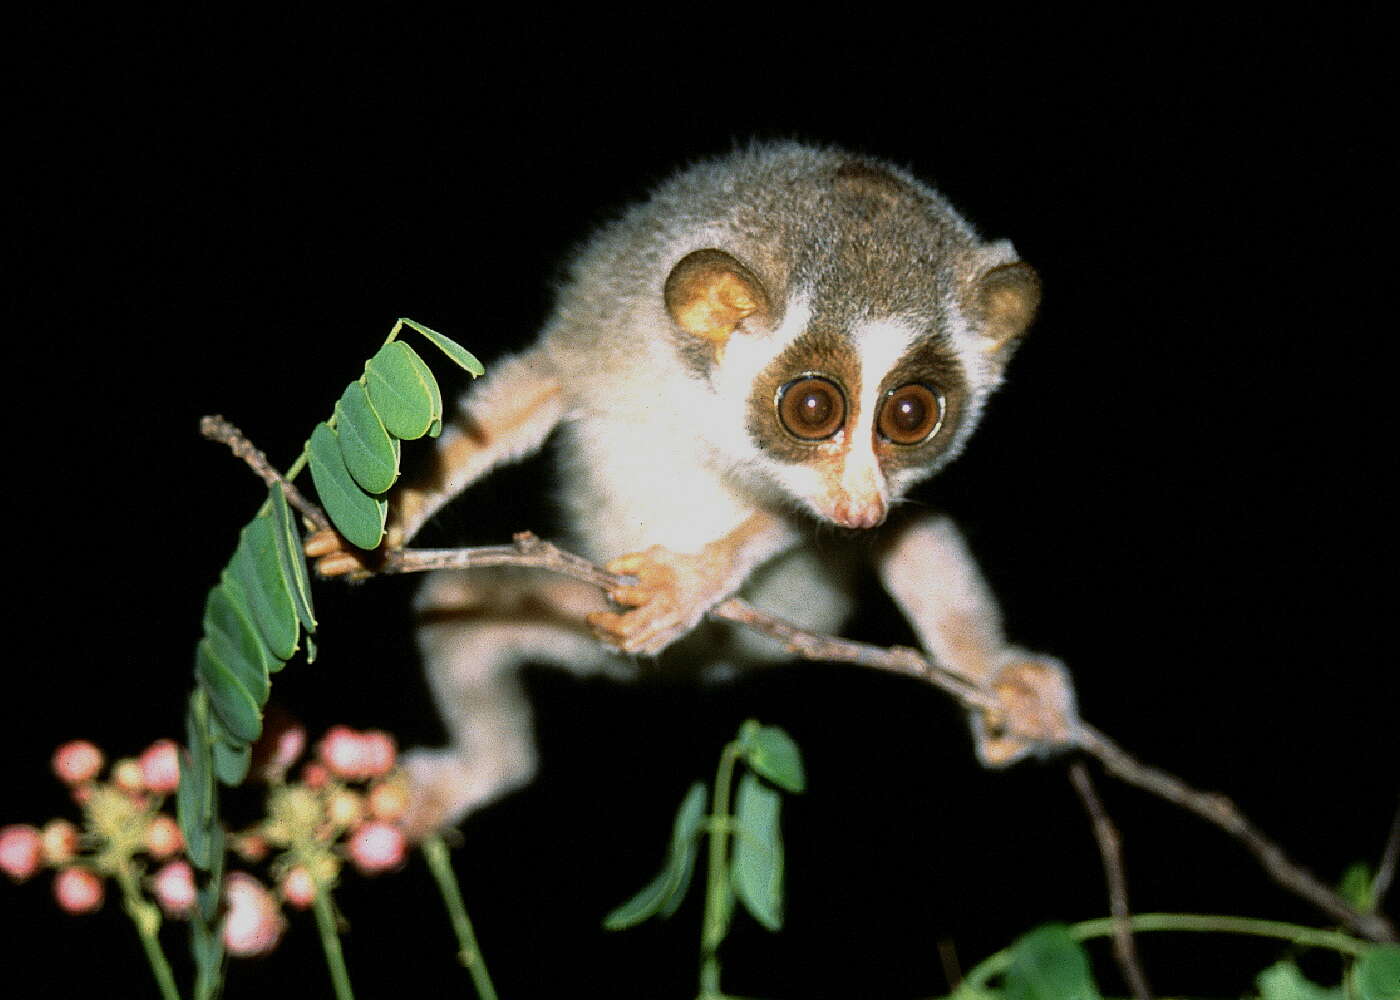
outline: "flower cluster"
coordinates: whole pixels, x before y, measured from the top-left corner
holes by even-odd
[[[264,740],[255,748],[256,774],[269,784],[266,818],[229,838],[231,849],[248,864],[266,863],[276,894],[249,872],[229,871],[224,878],[221,934],[228,953],[239,956],[263,954],[276,946],[286,926],[279,901],[298,909],[308,908],[335,886],[345,859],[365,875],[391,871],[403,863],[407,847],[399,822],[408,806],[407,782],[397,768],[394,739],[385,733],[334,726],[321,739],[293,782],[288,775],[308,745],[305,729],[295,724],[266,727]],[[198,896],[194,870],[181,854],[184,845],[178,822],[160,810],[179,784],[180,749],[172,740],[158,740],[137,757],[115,760],[103,781],[104,753],[90,741],[76,740],[59,747],[51,766],[84,811],[83,827],[55,818],[41,828],[19,823],[0,828],[0,871],[21,882],[47,867],[55,869],[54,892],[60,906],[69,913],[89,913],[103,906],[106,878],[116,879],[130,896],[142,885],[168,917],[183,918],[193,912]]]
[[[121,758],[112,764],[106,781],[99,780],[106,762],[104,753],[88,740],[74,740],[59,747],[52,759],[53,772],[66,784],[85,815],[82,828],[63,818],[52,819],[41,828],[17,823],[0,828],[0,869],[15,881],[24,881],[45,867],[57,869],[52,887],[60,907],[71,913],[86,913],[100,908],[105,900],[105,878],[134,876],[144,869],[143,857],[162,865],[151,881],[152,892],[168,914],[186,913],[194,898],[193,876],[188,864],[178,857],[184,843],[177,822],[159,810],[166,799],[179,783],[179,749],[172,740],[157,740],[136,758]]]

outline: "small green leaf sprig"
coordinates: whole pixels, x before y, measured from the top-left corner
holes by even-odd
[[[706,787],[700,782],[691,785],[675,817],[666,862],[661,872],[632,898],[606,915],[604,926],[611,930],[626,929],[654,916],[669,917],[678,909],[691,883],[702,835],[709,835],[706,899],[702,931],[700,985],[700,1000],[718,1000],[727,996],[721,991],[718,951],[729,929],[736,899],[753,918],[774,932],[782,927],[784,856],[780,825],[781,792],[801,793],[805,788],[805,776],[799,747],[783,729],[746,720],[735,738],[722,751],[714,782],[712,811],[706,816]],[[745,764],[731,812],[731,792],[736,764]]]
[[[315,656],[311,637],[317,628],[302,541],[280,482],[272,484],[262,509],[242,530],[235,552],[208,596],[195,661],[195,684],[186,717],[186,745],[177,802],[180,825],[191,861],[202,874],[198,905],[191,921],[197,998],[213,997],[217,991],[224,954],[216,928],[224,852],[215,779],[230,787],[240,784],[248,771],[251,744],[259,737],[272,676],[298,651],[304,632],[309,663]],[[359,379],[347,386],[329,420],[316,426],[301,455],[284,477],[289,482],[308,464],[319,499],[334,527],[352,544],[370,550],[381,544],[387,517],[387,493],[399,476],[400,442],[442,433],[443,396],[429,367],[412,347],[397,338],[405,328],[416,331],[474,377],[484,373],[479,361],[453,340],[410,319],[399,319]]]

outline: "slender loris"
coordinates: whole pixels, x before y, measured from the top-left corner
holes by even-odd
[[[629,670],[638,654],[657,654],[673,644],[731,668],[781,652],[738,629],[683,642],[713,605],[738,592],[766,611],[813,630],[838,632],[850,608],[843,560],[831,558],[831,528],[875,532],[910,488],[938,471],[964,447],[1039,303],[1039,278],[1006,241],[984,242],[940,195],[893,165],[838,150],[763,144],[686,169],[597,235],[573,261],[552,318],[534,348],[497,362],[464,398],[440,440],[431,471],[392,497],[388,546],[403,546],[442,505],[496,466],[534,453],[553,434],[560,434],[560,479],[575,550],[637,581],[605,594],[586,584],[532,571],[439,572],[419,593],[420,639],[432,688],[452,745],[407,755],[419,830],[445,825],[533,776],[535,762],[529,709],[515,669],[525,661],[551,661],[575,670]],[[972,720],[980,758],[996,767],[1063,738],[1075,723],[1069,681],[1058,661],[1007,645],[997,607],[956,528],[946,518],[926,515],[889,525],[869,551],[884,584],[935,661],[998,694],[1007,712]],[[362,567],[349,544],[324,534],[307,543],[326,576]]]

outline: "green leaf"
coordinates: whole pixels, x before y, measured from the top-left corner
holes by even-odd
[[[186,718],[186,747],[181,759],[180,778],[176,799],[177,815],[190,858],[199,869],[208,871],[213,855],[211,837],[215,826],[212,769],[207,698],[202,689],[197,688],[192,692]]]
[[[393,341],[384,345],[366,365],[364,380],[369,399],[389,433],[403,440],[415,440],[424,436],[435,419],[441,416],[441,396],[435,380],[427,366],[408,344],[401,341]]]
[[[211,720],[212,761],[214,774],[227,786],[236,787],[241,784],[246,776],[251,760],[251,747],[248,743],[235,739],[224,727],[217,717]]]
[[[371,405],[364,386],[358,382],[351,382],[335,406],[336,434],[347,469],[360,487],[372,494],[385,493],[398,477],[400,451],[399,441],[389,435],[381,419]]]
[[[239,601],[230,596],[230,587],[222,584],[210,590],[207,598],[203,622],[205,638],[209,640],[217,657],[231,669],[259,704],[265,702],[269,689],[269,669],[276,659],[265,646],[258,630]],[[228,583],[236,588],[238,583],[225,573]]]
[[[741,746],[744,758],[748,766],[770,781],[791,792],[800,793],[805,789],[805,778],[800,751],[794,740],[782,729],[776,726],[764,726],[750,720],[741,729]]]
[[[346,467],[335,431],[323,422],[314,429],[308,444],[309,463],[314,484],[322,505],[338,531],[351,543],[363,549],[374,549],[380,544],[387,515],[387,500],[370,495],[360,488]]]
[[[240,583],[253,619],[272,654],[282,661],[288,660],[296,651],[299,634],[299,621],[290,587],[284,573],[274,526],[269,514],[257,516],[243,528],[240,540],[229,567],[233,576]]]
[[[1352,981],[1359,1000],[1397,1000],[1400,996],[1400,946],[1388,944],[1376,947],[1362,956],[1352,971]]]
[[[779,821],[781,804],[781,793],[761,782],[752,772],[746,772],[740,780],[735,811],[735,841],[731,865],[731,876],[736,896],[754,918],[771,930],[777,931],[782,925],[783,853]]]
[[[216,657],[208,640],[204,638],[198,645],[196,655],[196,677],[209,699],[210,707],[230,734],[237,739],[252,743],[261,733],[261,718],[259,706],[229,667]]]
[[[1342,988],[1325,988],[1306,979],[1296,965],[1290,962],[1280,962],[1261,972],[1256,979],[1261,993],[1261,1000],[1346,1000]]]
[[[269,496],[275,535],[284,575],[289,583],[298,616],[306,632],[314,632],[317,626],[312,603],[311,589],[301,537],[280,483],[274,483],[269,491]]]
[[[676,815],[666,865],[662,871],[638,893],[604,917],[604,928],[618,930],[633,926],[659,913],[663,918],[672,915],[681,903],[692,879],[697,854],[696,843],[703,828],[706,790],[701,782],[691,785]]]
[[[608,930],[621,930],[637,925],[657,913],[666,902],[672,891],[672,878],[669,868],[659,874],[630,899],[607,914],[602,925]]]
[[[453,361],[475,377],[484,374],[484,367],[471,353],[451,339],[440,333],[404,317],[401,322],[418,332],[431,341]]]
[[[1087,955],[1062,924],[1047,924],[1033,930],[1013,944],[1013,959],[1005,977],[1004,993],[1006,1000],[1100,1000],[1100,994],[1093,980]]]

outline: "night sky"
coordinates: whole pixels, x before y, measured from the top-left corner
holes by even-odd
[[[28,54],[14,204],[10,388],[34,394],[11,409],[10,696],[0,700],[12,790],[0,824],[74,814],[46,767],[54,745],[81,735],[122,756],[181,730],[203,600],[263,491],[235,459],[197,434],[201,414],[222,412],[283,467],[402,314],[448,333],[487,361],[531,343],[572,246],[679,166],[753,138],[802,138],[879,155],[932,182],[989,237],[1008,237],[1044,278],[1044,307],[968,451],[915,497],[958,518],[1002,602],[1013,641],[1063,657],[1075,674],[1083,715],[1145,761],[1227,795],[1324,881],[1379,855],[1397,799],[1394,486],[1394,374],[1383,355],[1393,335],[1393,196],[1375,136],[1386,113],[1362,27],[1346,40],[1303,28],[1278,45],[1237,22],[1208,45],[1188,26],[1139,26],[1105,49],[1003,51],[983,35],[853,49],[837,30],[786,49],[669,59],[665,31],[607,53],[566,35],[462,34],[443,25],[383,23],[371,41],[277,25],[245,49],[214,21],[115,33],[61,28]],[[653,875],[681,796],[748,716],[785,727],[805,749],[810,791],[787,806],[788,927],[778,936],[740,919],[724,952],[727,988],[761,997],[919,998],[947,992],[939,942],[966,968],[1039,922],[1099,917],[1107,905],[1099,857],[1061,759],[987,773],[975,763],[962,716],[942,693],[916,682],[837,665],[797,663],[705,688],[655,669],[637,686],[531,670],[543,767],[536,783],[465,823],[456,866],[501,996],[689,997],[694,993],[699,894],[668,922],[609,935],[600,918]],[[277,675],[272,700],[317,731],[334,722],[388,729],[407,747],[442,738],[416,662],[407,608],[414,580],[319,585],[320,659]],[[1233,840],[1146,795],[1101,776],[1098,786],[1123,835],[1133,909],[1247,914],[1323,926],[1328,920],[1276,887]],[[374,998],[410,982],[434,995],[471,995],[421,862],[394,877],[345,887],[346,955],[360,995]],[[99,916],[70,919],[51,905],[46,877],[0,889],[6,966],[48,978],[31,996],[73,997],[117,980],[123,996],[148,995],[141,951],[113,896]],[[478,485],[433,524],[435,544],[496,543],[527,527],[547,537],[557,526],[548,455]],[[1144,961],[1158,991],[1236,997],[1281,949],[1240,938],[1145,940]],[[278,995],[298,976],[328,997],[311,920],[302,915],[275,956],[233,966],[227,996]],[[886,598],[870,583],[847,634],[883,645],[913,641]],[[182,980],[188,973],[179,932],[166,937]],[[1106,948],[1097,949],[1106,989],[1120,990]]]

